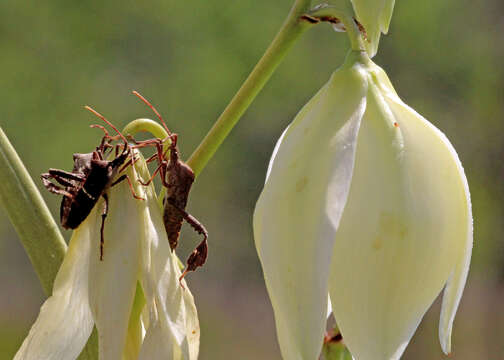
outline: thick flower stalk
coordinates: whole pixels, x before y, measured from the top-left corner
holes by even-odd
[[[328,83],[308,102],[281,136],[273,152],[264,187],[256,206],[254,217],[255,241],[275,315],[278,337],[283,357],[289,360],[313,360],[319,357],[327,316],[328,292],[335,318],[345,343],[356,360],[384,360],[399,359],[426,311],[443,288],[444,292],[439,330],[441,345],[445,353],[450,353],[452,324],[466,281],[472,249],[472,217],[468,184],[456,152],[446,137],[428,121],[400,100],[383,70],[374,64],[364,51],[350,51],[344,65],[334,73]]]
[[[36,321],[15,357],[15,360],[67,360],[76,359],[82,350],[95,324],[99,335],[99,360],[136,359],[197,359],[199,346],[199,324],[193,297],[183,280],[184,290],[177,281],[181,274],[177,257],[170,250],[153,186],[144,187],[133,181],[136,193],[143,197],[144,201],[134,199],[126,181],[109,189],[109,213],[105,225],[105,237],[104,259],[100,261],[100,232],[102,201],[98,202],[88,217],[73,233],[66,256],[56,278],[52,294],[43,305]],[[126,171],[131,179],[137,179],[139,173],[145,182],[149,177],[144,159],[135,162],[137,172],[131,167]]]

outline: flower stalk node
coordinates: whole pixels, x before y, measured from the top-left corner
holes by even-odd
[[[317,19],[321,22],[329,22],[333,27],[335,31],[342,32],[347,32],[351,45],[352,50],[366,51],[365,50],[364,40],[367,40],[367,33],[364,27],[354,16],[353,10],[349,2],[345,2],[342,4],[336,5],[322,4],[318,5],[306,14],[304,16],[311,23],[316,24],[315,19]]]

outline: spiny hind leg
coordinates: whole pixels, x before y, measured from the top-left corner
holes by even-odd
[[[104,199],[104,203],[102,212],[101,216],[102,218],[100,230],[100,261],[103,261],[104,249],[104,228],[105,220],[108,214],[109,203],[108,200],[108,195],[104,192],[102,196]]]
[[[195,271],[199,267],[203,265],[206,261],[208,253],[208,245],[207,241],[208,237],[208,232],[204,226],[193,216],[186,212],[185,210],[181,209],[175,205],[173,200],[167,199],[170,204],[181,213],[183,217],[187,222],[198,234],[203,235],[203,239],[200,243],[193,251],[186,261],[187,266],[179,279],[180,283],[189,271]]]
[[[140,200],[145,200],[145,199],[137,195],[136,194],[133,187],[130,179],[129,176],[124,174],[124,175],[121,176],[115,181],[110,185],[112,187],[125,180],[127,180],[129,187],[134,198]]]
[[[52,193],[69,197],[69,198],[73,198],[73,195],[64,189],[54,184],[49,180],[55,177],[49,173],[44,173],[42,174],[41,175],[41,179],[43,183],[43,184],[47,189],[49,191]]]

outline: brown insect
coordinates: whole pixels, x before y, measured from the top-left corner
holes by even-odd
[[[133,196],[137,199],[144,200],[135,194],[129,177],[124,174],[114,181],[115,176],[123,171],[128,164],[121,168],[131,153],[130,147],[125,138],[109,121],[90,107],[85,107],[99,117],[114,129],[124,141],[123,151],[119,154],[119,145],[115,145],[116,157],[112,160],[105,160],[107,150],[115,147],[109,143],[114,137],[110,136],[105,128],[100,125],[91,125],[91,127],[97,127],[106,132],[99,146],[92,153],[81,154],[77,153],[73,155],[74,165],[72,172],[50,168],[47,173],[40,174],[44,186],[51,192],[63,196],[60,209],[60,218],[62,226],[66,229],[76,229],[88,216],[101,196],[105,199],[102,214],[100,249],[100,260],[103,260],[104,234],[104,225],[108,212],[108,199],[107,190],[124,180],[128,181]],[[65,187],[63,188],[52,183],[51,178]]]
[[[140,182],[145,186],[149,185],[159,171],[162,184],[166,189],[166,195],[163,201],[164,206],[163,219],[169,242],[172,251],[177,247],[179,239],[181,227],[184,219],[198,234],[202,234],[204,238],[187,259],[187,267],[179,279],[180,282],[188,272],[196,270],[196,268],[203,265],[207,259],[208,247],[207,241],[208,237],[208,233],[205,227],[194,217],[185,211],[190,190],[195,178],[193,170],[185,163],[181,160],[177,144],[178,136],[170,131],[159,113],[150,102],[137,92],[132,92],[143,101],[146,105],[150,107],[159,119],[168,134],[168,139],[153,139],[136,142],[139,146],[147,146],[152,145],[156,147],[156,153],[147,160],[147,163],[157,159],[158,165],[151,178],[145,183]],[[170,138],[170,146],[163,154],[163,143]],[[169,159],[166,156],[168,151],[170,152]]]

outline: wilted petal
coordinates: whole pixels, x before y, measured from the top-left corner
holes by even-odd
[[[317,358],[320,353],[327,310],[328,272],[336,230],[345,204],[353,168],[356,138],[365,106],[366,85],[359,66],[351,67],[344,65],[300,112],[284,134],[271,161],[269,176],[255,209],[254,218],[254,232],[257,250],[262,264],[266,283],[275,314],[278,337],[283,357],[290,360],[304,359],[311,360]]]
[[[72,360],[77,358],[85,345],[93,329],[93,321],[88,301],[88,278],[90,243],[90,228],[96,226],[94,217],[90,216],[72,235],[68,251],[55,279],[52,296],[48,298],[42,306],[38,317],[14,359],[19,360]]]
[[[198,358],[199,344],[199,323],[193,298],[184,280],[185,290],[181,287],[178,280],[181,274],[178,260],[175,254],[171,252],[162,221],[161,213],[152,187],[146,188],[147,204],[145,215],[144,234],[146,240],[142,242],[142,274],[141,281],[146,297],[146,304],[149,309],[150,316],[149,323],[144,341],[141,348],[139,359],[181,359],[194,360]]]
[[[90,303],[99,336],[99,348],[100,360],[113,360],[120,359],[124,350],[127,332],[138,276],[140,260],[140,242],[144,233],[142,215],[146,205],[145,201],[134,199],[127,182],[123,181],[109,190],[109,213],[105,223],[104,241],[105,239],[103,262],[99,258],[100,225],[92,228],[91,235],[92,242],[89,280],[90,294]],[[96,206],[98,210],[94,215],[98,219],[94,221],[101,221],[101,209],[104,201],[99,201]],[[137,181],[133,181],[136,193],[142,196],[142,190]],[[131,179],[135,178],[130,166],[127,172]]]
[[[448,317],[453,316],[467,273],[468,253],[472,239],[470,204],[466,179],[454,149],[440,131],[402,102],[388,86],[389,82],[376,80],[387,76],[376,66],[371,73],[367,107],[359,133],[353,179],[345,210],[337,233],[331,272],[330,293],[335,317],[347,345],[356,359],[363,360],[390,360],[399,359],[425,312],[453,273],[459,274],[455,294],[450,297],[451,308]],[[463,269],[456,271],[457,265]]]
[[[161,359],[171,359],[176,360],[181,359],[194,360],[198,358],[199,348],[199,338],[200,332],[198,319],[196,309],[192,295],[187,289],[183,293],[171,298],[171,300],[176,300],[176,303],[169,304],[168,308],[162,305],[162,296],[156,295],[150,304],[151,308],[151,313],[150,324],[146,334],[139,358],[140,360]],[[178,268],[176,259],[173,259],[170,263]],[[180,270],[172,268],[172,271],[180,276]],[[177,323],[172,322],[170,317],[176,317]],[[167,285],[166,289],[172,288]],[[178,282],[178,278],[174,277]]]
[[[373,57],[377,51],[381,33],[387,34],[389,25],[392,16],[395,0],[351,0],[358,20],[364,27],[366,30],[368,38],[366,45],[369,56]]]

